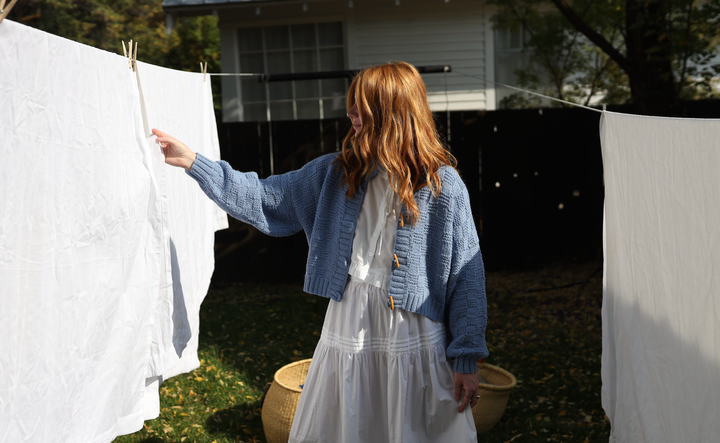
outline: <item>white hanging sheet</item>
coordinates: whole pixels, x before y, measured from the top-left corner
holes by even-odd
[[[172,340],[176,348],[182,351],[182,359],[161,371],[164,379],[196,369],[200,364],[197,356],[200,306],[208,290],[214,267],[214,231],[228,227],[227,215],[203,193],[199,186],[181,168],[165,167],[163,176],[168,202],[174,297],[173,314],[174,334]],[[209,76],[205,80],[202,74],[178,71],[138,62],[137,72],[142,98],[145,130],[149,145],[155,150],[160,149],[150,131],[155,128],[172,135],[193,149],[214,160],[220,160],[220,151]]]
[[[720,120],[702,120],[647,117],[604,112],[600,125],[605,177],[605,268],[603,305],[602,404],[612,424],[611,443],[720,442],[720,254]]]
[[[158,381],[197,368],[197,336],[200,304],[208,288],[214,265],[213,250],[214,230],[227,227],[227,216],[206,198],[182,170],[165,165],[161,149],[147,131],[155,126],[177,136],[212,159],[220,156],[209,81],[203,83],[201,75],[174,71],[139,63],[145,73],[135,75],[124,58],[5,20],[0,27],[0,187],[4,196],[0,204],[0,442],[111,442],[116,436],[141,430],[143,421],[159,414]],[[147,83],[143,96],[139,79]]]
[[[157,303],[171,297],[169,240],[162,204],[160,184],[149,161],[151,155],[143,134],[137,81],[124,58],[5,20],[0,27],[0,187],[3,193],[0,212],[0,442],[106,442],[123,433],[142,428],[146,377],[153,375],[150,349]]]

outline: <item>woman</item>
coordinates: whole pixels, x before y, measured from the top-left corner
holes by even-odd
[[[455,160],[439,142],[427,100],[425,86],[418,72],[408,63],[394,63],[367,68],[352,80],[346,103],[353,126],[345,139],[342,152],[319,157],[299,170],[261,180],[253,173],[237,173],[226,162],[212,162],[161,131],[153,130],[164,149],[167,163],[185,168],[210,198],[231,215],[271,235],[289,235],[304,229],[309,246],[304,291],[331,298],[321,336],[301,396],[291,431],[290,442],[474,442],[477,437],[470,408],[477,403],[477,360],[488,355],[484,336],[487,317],[483,266],[466,188],[454,168]]]

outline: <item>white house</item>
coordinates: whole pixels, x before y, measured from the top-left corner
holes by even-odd
[[[405,61],[417,66],[450,64],[452,73],[423,74],[428,90],[430,103],[433,111],[476,110],[494,110],[498,100],[493,80],[512,84],[512,70],[502,66],[513,62],[513,51],[517,52],[517,47],[507,48],[512,36],[493,31],[490,21],[492,9],[480,0],[163,0],[169,29],[179,17],[212,14],[217,16],[221,33],[222,71],[226,73],[286,73],[358,69],[390,61]],[[346,79],[309,80],[261,84],[253,77],[227,76],[222,79],[223,121],[254,121],[336,117],[345,115],[344,95],[348,85]],[[502,47],[496,50],[496,34]]]

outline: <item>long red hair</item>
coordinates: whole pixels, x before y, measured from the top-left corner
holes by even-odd
[[[347,198],[354,196],[362,181],[377,167],[387,171],[392,186],[410,213],[410,222],[414,223],[421,217],[413,193],[427,185],[437,198],[442,186],[438,171],[443,164],[455,168],[457,161],[445,148],[439,139],[428,103],[425,85],[418,71],[412,65],[402,62],[397,62],[367,68],[359,73],[352,81],[347,96],[347,110],[356,105],[363,125],[358,134],[352,127],[344,140],[342,151],[335,161],[344,172],[343,181],[348,184]]]

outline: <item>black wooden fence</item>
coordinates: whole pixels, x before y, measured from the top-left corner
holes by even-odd
[[[468,111],[436,114],[437,126],[459,163],[459,169],[469,191],[485,264],[488,269],[531,268],[556,260],[583,261],[601,257],[603,190],[602,161],[599,134],[599,113],[581,109],[548,108],[528,110]],[[222,157],[237,169],[256,172],[263,177],[296,169],[317,156],[341,149],[343,139],[350,128],[348,119],[298,121],[233,123],[221,123],[219,129]],[[307,254],[307,243],[303,232],[287,238],[270,238],[232,219],[230,229],[216,233],[216,264],[215,281],[253,281],[302,282]],[[701,117],[720,116],[720,104],[716,102],[698,102],[689,108],[688,116]],[[629,112],[629,108],[612,107],[616,110]]]

